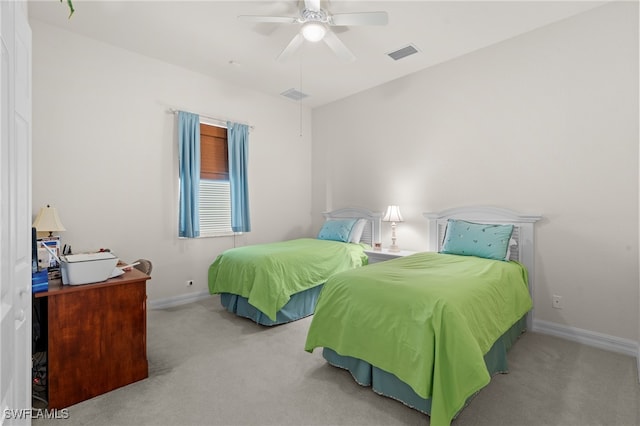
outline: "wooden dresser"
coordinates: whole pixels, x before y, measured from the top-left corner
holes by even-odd
[[[146,281],[151,277],[133,268],[121,276],[99,283],[74,286],[67,285],[63,286],[59,280],[50,281],[48,291],[33,294],[37,298],[46,299],[47,319],[47,351],[48,409],[58,409],[66,407],[148,377],[148,365],[146,351]]]

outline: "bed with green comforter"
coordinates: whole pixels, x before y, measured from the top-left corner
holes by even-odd
[[[424,252],[333,275],[322,289],[308,333],[305,349],[310,352],[319,347],[325,348],[324,356],[330,363],[350,370],[359,383],[366,384],[368,379],[360,379],[358,369],[369,369],[365,375],[378,374],[382,381],[391,382],[390,391],[378,391],[430,414],[432,425],[448,425],[471,397],[490,382],[491,373],[506,370],[506,351],[524,327],[523,319],[532,306],[526,268],[518,262],[486,259],[476,257]],[[493,352],[498,352],[503,362],[498,366],[492,365]]]
[[[369,246],[365,244],[307,238],[234,248],[227,250],[216,258],[209,268],[208,275],[208,283],[210,294],[221,294],[221,302],[226,309],[240,316],[247,317],[263,325],[275,325],[295,320],[313,314],[319,293],[327,278],[335,273],[359,267],[367,264],[368,259],[364,251]]]

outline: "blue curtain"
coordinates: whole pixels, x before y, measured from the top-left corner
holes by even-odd
[[[179,198],[179,237],[195,238],[200,236],[199,221],[199,196],[200,174],[200,124],[199,115],[187,112],[179,111],[178,118],[179,162],[179,175],[180,179]]]
[[[229,164],[229,174],[231,198],[231,227],[234,232],[247,232],[251,231],[249,208],[248,183],[247,175],[248,163],[248,126],[243,124],[227,122],[227,129]]]

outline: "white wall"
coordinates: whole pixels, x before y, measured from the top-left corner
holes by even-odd
[[[126,262],[142,257],[152,260],[154,268],[148,290],[150,301],[207,291],[207,268],[217,255],[234,244],[232,237],[185,240],[177,238],[177,149],[175,116],[166,111],[172,107],[220,118],[247,122],[256,127],[250,134],[249,184],[252,231],[241,238],[240,245],[311,235],[311,171],[310,111],[303,110],[303,131],[300,137],[300,109],[297,103],[260,94],[58,29],[32,19],[33,40],[33,215],[47,203],[56,207],[67,230],[61,234],[63,241],[78,251],[109,247]],[[192,289],[184,286],[187,279],[196,280]]]
[[[420,213],[467,205],[492,205],[545,216],[537,227],[535,319],[638,341],[638,5],[632,2],[608,5],[317,109],[313,110],[313,211],[350,204],[381,210],[388,204],[399,204],[406,221],[397,227],[400,248],[419,250],[427,248],[427,223]],[[551,295],[563,296],[564,309],[551,309]],[[389,226],[383,223],[383,245],[389,245]]]

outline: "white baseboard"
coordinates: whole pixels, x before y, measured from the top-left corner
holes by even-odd
[[[532,331],[555,336],[587,345],[614,352],[625,354],[637,358],[639,367],[640,367],[640,343],[635,341],[573,327],[571,327],[557,323],[534,319]]]
[[[201,292],[193,293],[176,296],[167,298],[151,300],[147,302],[150,309],[162,309],[181,305],[201,300],[212,296],[208,291],[203,291]]]

